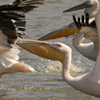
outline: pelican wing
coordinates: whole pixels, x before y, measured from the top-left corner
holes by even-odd
[[[9,4],[0,6],[0,74],[2,71],[2,75],[4,73],[9,73],[14,71],[17,72],[15,71],[27,72],[32,71],[34,70],[30,67],[26,67],[27,65],[22,64],[18,62],[19,56],[18,58],[19,51],[16,46],[15,41],[16,41],[18,37],[20,37],[24,34],[26,22],[25,17],[25,13],[28,12],[37,7],[37,5],[36,6],[33,4],[38,4],[43,0],[15,0],[14,2]],[[34,1],[34,3],[32,2]],[[13,71],[12,69],[13,67]]]
[[[18,36],[22,38],[22,35],[26,35],[25,34],[26,27],[25,29],[26,24],[25,13],[26,13],[37,7],[37,5],[35,7],[35,4],[44,4],[43,3],[44,0],[15,0],[14,2],[9,4],[0,6],[0,13],[3,18],[3,19],[10,20],[8,21],[12,20],[14,24],[12,25],[15,25]]]
[[[16,32],[16,29],[13,22],[9,19],[5,19],[1,17],[0,17],[0,30],[2,31],[0,31],[2,35],[8,36],[7,37],[7,42],[10,44],[14,43],[14,42],[17,38],[18,36]],[[0,14],[0,16],[2,16],[2,14]]]

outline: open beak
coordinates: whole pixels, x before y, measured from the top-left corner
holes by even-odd
[[[61,52],[52,46],[52,43],[43,41],[34,40],[20,39],[22,40],[18,40],[17,45],[18,45],[28,51],[31,52],[31,53],[41,57],[53,60],[58,60],[62,62],[63,62],[65,55],[64,57],[64,53]]]
[[[67,36],[65,37],[67,37],[74,34],[79,32],[77,28],[74,23],[73,21],[72,23],[66,26],[64,26],[64,27],[50,33],[38,39],[39,40],[47,40],[59,38]]]
[[[64,12],[69,12],[78,10],[90,7],[93,5],[89,3],[91,2],[87,1],[83,3],[73,7],[68,9],[62,12],[66,13]]]

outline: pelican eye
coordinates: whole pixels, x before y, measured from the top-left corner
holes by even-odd
[[[61,47],[61,44],[55,43],[56,46]]]

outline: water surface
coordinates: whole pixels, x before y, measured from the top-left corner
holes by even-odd
[[[30,73],[25,74],[21,73],[19,73],[11,75],[8,74],[3,76],[2,78],[2,82],[0,84],[0,95],[2,95],[0,98],[0,100],[98,100],[97,98],[87,95],[76,90],[70,86],[62,79],[61,72],[62,66],[60,62],[56,62],[41,58],[31,54],[28,52],[20,48],[21,51],[20,56],[20,61],[24,62],[32,66],[37,72],[36,74]],[[30,11],[27,15],[26,13],[27,23],[27,33],[25,37],[23,38],[37,39],[46,34],[50,32],[60,28],[72,22],[72,17],[70,17],[74,14],[77,15],[77,16],[82,14],[84,12],[82,11],[78,11],[76,12],[63,14],[62,11],[72,6],[80,3],[86,0],[46,0],[46,4],[44,5],[40,5],[40,7],[31,12]],[[91,70],[94,65],[94,62],[89,60],[86,58],[80,55],[74,48],[72,44],[72,38],[67,39],[65,38],[60,38],[62,39],[50,40],[50,42],[54,42],[57,41],[62,42],[68,45],[73,49],[72,58],[72,62],[71,73],[76,76],[87,72]],[[0,4],[5,4],[12,1],[14,0],[0,0]]]

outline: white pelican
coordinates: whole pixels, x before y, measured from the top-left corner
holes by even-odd
[[[79,34],[75,34],[77,35],[73,38],[73,45],[78,52],[79,52],[84,56],[94,61],[96,61],[98,49],[98,39],[96,27],[95,22],[95,21],[93,18],[92,21],[90,23],[86,24],[87,23],[87,19],[89,18],[86,19],[86,23],[85,24],[84,16],[82,16],[81,20],[79,17],[77,22],[74,15],[74,18],[73,18],[76,25],[79,30]],[[95,16],[97,12],[96,10],[98,10],[99,6],[99,1],[97,0],[89,0],[77,6],[71,8],[64,11],[65,12],[75,11],[81,9],[86,8],[84,11],[85,16],[88,12],[90,18],[89,19],[89,20]],[[84,43],[82,42],[86,39],[88,39],[92,41],[93,42],[88,43]]]
[[[34,8],[36,8],[36,6],[30,4],[38,4],[43,2],[43,0],[31,0],[25,1],[27,0],[17,0],[15,1],[14,2],[7,5],[0,6],[0,79],[3,74],[11,73],[22,72],[35,72],[34,68],[33,68],[30,66],[22,62],[17,61],[19,60],[19,56],[18,55],[20,51],[18,49],[16,43],[17,39],[18,39],[24,34],[25,28],[25,14],[23,14],[33,9]]]
[[[84,25],[84,23],[86,24],[84,18],[84,17],[83,15],[81,20],[81,18],[78,18],[77,24],[78,23],[80,22],[81,24],[80,28],[78,25],[76,25],[78,30],[80,31],[76,31],[75,28],[74,29],[70,29],[70,31],[73,34],[78,33],[80,34],[76,34],[74,38],[73,39],[73,45],[77,51],[81,53],[84,56],[90,59],[95,61],[97,56],[98,46],[98,38],[96,30],[96,26],[94,29],[95,24],[94,17],[97,12],[96,10],[98,10],[99,6],[99,1],[97,0],[87,0],[87,1],[79,5],[66,10],[63,12],[68,12],[78,10],[85,8],[84,12],[86,16],[87,12],[89,15],[89,19],[87,20],[89,20],[88,24],[90,24],[90,27],[89,25]],[[62,37],[66,35],[66,36],[69,35],[67,36],[72,35],[66,32],[69,32],[68,29],[68,27],[65,27],[50,33],[45,36],[44,36],[38,40],[47,40],[52,38],[53,39]],[[91,43],[84,43],[82,42],[86,39],[88,39],[92,41]],[[72,27],[74,27],[74,24],[73,25]],[[74,31],[74,32],[71,31],[75,30]],[[94,27],[93,25],[94,23]],[[92,24],[92,27],[91,25]]]
[[[27,42],[21,41],[23,42],[18,45],[23,45],[24,47],[24,44],[30,45],[27,43],[33,44],[33,51],[36,55],[44,57],[50,59],[54,60],[58,60],[62,62],[62,75],[65,81],[74,88],[80,91],[85,93],[96,97],[100,97],[100,11],[99,11],[96,16],[96,23],[98,32],[99,42],[99,49],[97,59],[95,64],[94,67],[91,72],[88,72],[82,75],[73,77],[70,73],[71,60],[72,52],[71,48],[68,46],[62,43],[53,43],[35,40],[33,41],[27,41]],[[34,52],[37,48],[37,52],[38,53]],[[61,57],[63,56],[63,61]]]

